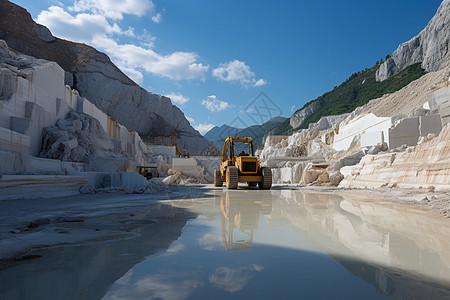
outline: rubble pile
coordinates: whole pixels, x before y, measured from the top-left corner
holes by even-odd
[[[101,126],[98,120],[85,114],[72,111],[67,114],[66,118],[58,120],[55,126],[47,127],[43,129],[43,135],[42,148],[39,157],[54,159],[58,159],[63,161],[84,162],[88,162],[90,157],[98,157],[111,158],[109,157],[132,159],[130,156],[115,147],[113,140],[111,140]]]

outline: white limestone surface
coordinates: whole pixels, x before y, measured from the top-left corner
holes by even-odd
[[[19,198],[24,199],[41,198],[60,197],[79,194],[80,187],[88,183],[88,181],[85,177],[79,176],[68,176],[46,175],[2,175],[0,179],[0,200],[17,199]]]
[[[443,129],[438,137],[426,141],[417,146],[408,148],[404,151],[399,153],[385,153],[374,155],[366,155],[358,165],[341,168],[341,172],[345,177],[339,186],[350,188],[377,188],[386,186],[390,187],[411,188],[434,188],[437,190],[450,190],[450,125],[446,125]]]
[[[382,142],[382,139],[388,137],[388,131],[391,126],[391,118],[387,117],[378,117],[371,113],[355,118],[346,123],[339,126],[339,132],[334,135],[334,139],[332,145],[334,149],[339,151],[348,149],[355,138],[360,138],[360,147],[372,146]]]

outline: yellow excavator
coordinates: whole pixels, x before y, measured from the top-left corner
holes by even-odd
[[[254,150],[252,138],[248,137],[227,137],[224,143],[222,151],[222,162],[219,169],[214,170],[214,185],[217,187],[221,187],[225,181],[227,189],[237,189],[239,182],[247,182],[248,186],[253,187],[257,185],[261,189],[270,189],[272,185],[272,176],[271,169],[266,167],[262,167],[254,154]]]

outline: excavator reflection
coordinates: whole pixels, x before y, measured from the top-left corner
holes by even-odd
[[[222,240],[227,251],[236,250],[244,250],[252,248],[254,230],[258,228],[258,223],[260,216],[270,214],[272,210],[272,198],[271,194],[263,193],[254,193],[255,197],[246,198],[239,197],[241,192],[233,191],[228,191],[224,192],[220,191],[215,194],[215,203],[220,206],[221,216],[221,222]]]

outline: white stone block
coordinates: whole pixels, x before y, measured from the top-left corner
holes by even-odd
[[[388,135],[388,131],[391,126],[391,118],[387,117],[378,117],[371,113],[364,116],[352,120],[347,124],[343,125],[339,127],[339,133],[334,136],[334,140],[332,146],[336,150],[347,150],[351,144],[355,136],[360,137],[363,142],[368,146],[374,145],[381,142],[381,132],[383,132],[385,139]]]
[[[292,168],[290,167],[285,167],[280,169],[281,174],[280,179],[281,183],[292,183]]]
[[[35,173],[51,175],[49,174],[60,175],[64,174],[61,167],[61,162],[60,160],[48,159],[30,156],[29,159],[29,166],[27,166],[27,171]]]
[[[111,179],[111,186],[116,187],[117,187],[140,188],[144,186],[147,182],[146,178],[139,174],[135,172],[112,172],[114,173],[110,173]]]
[[[427,136],[429,134],[433,134],[438,135],[442,129],[442,124],[440,115],[426,115],[420,117],[420,126],[419,130],[420,132],[420,136],[423,137]]]
[[[0,151],[0,175],[7,174],[12,174],[25,171],[25,163],[22,154],[17,152],[5,151]]]
[[[53,197],[61,197],[79,194],[80,187],[88,183],[86,177],[72,176],[44,175],[3,175],[0,179],[0,200],[19,199],[34,199]]]
[[[203,169],[199,167],[195,159],[193,158],[173,158],[172,167],[172,169],[176,170],[181,172],[187,176],[199,179],[203,179]]]
[[[23,72],[27,73],[27,78],[32,84],[40,88],[38,89],[45,90],[53,99],[64,97],[64,91],[65,87],[64,82],[64,71],[57,63],[53,62],[49,62],[39,66],[35,67],[32,69]]]
[[[450,122],[450,87],[445,87],[427,95],[427,99],[430,107],[431,112],[438,113],[441,115],[442,121],[442,126],[444,126]]]
[[[414,117],[408,118],[403,119],[395,124],[394,127],[390,128],[389,133],[389,149],[394,149],[401,146],[405,144],[409,146],[413,146],[417,144],[419,137],[419,117]]]
[[[272,171],[272,182],[275,183],[281,183],[281,169],[279,168],[273,168],[271,169]]]
[[[30,144],[30,137],[13,131],[12,130],[0,127],[0,147],[4,149],[5,150],[16,151],[24,153],[28,153],[29,152]]]
[[[153,145],[147,145],[148,150],[155,156],[162,155],[163,157],[174,158],[176,157],[176,147],[174,146]]]

